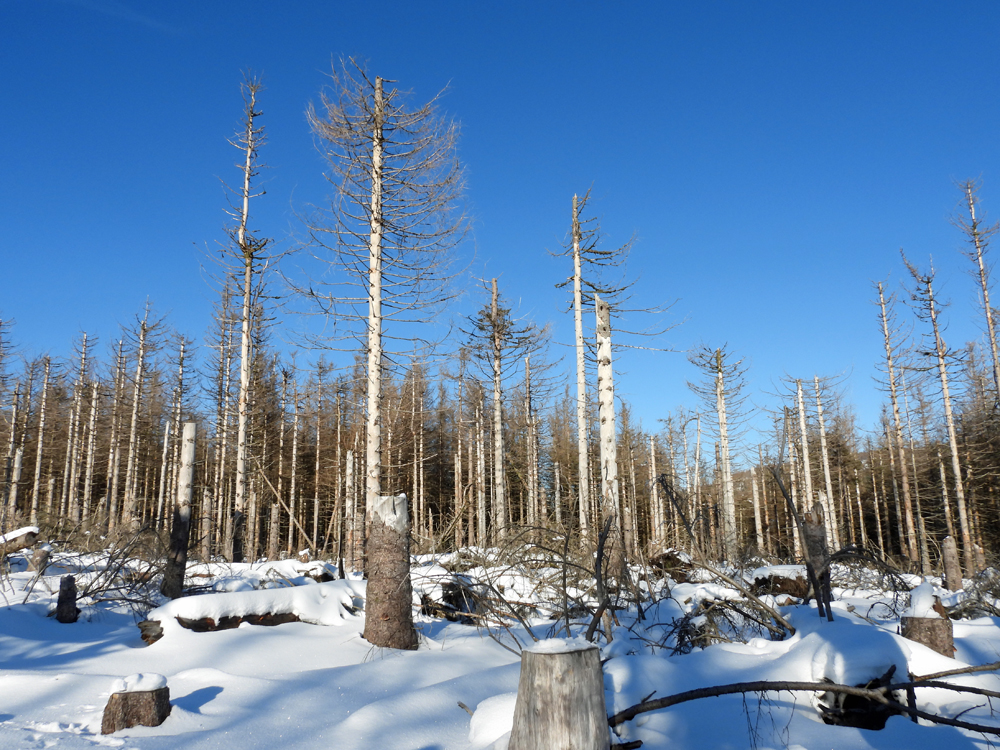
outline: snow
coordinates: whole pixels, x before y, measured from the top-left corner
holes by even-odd
[[[581,637],[590,618],[575,618],[568,638],[561,620],[551,618],[549,579],[560,571],[492,565],[490,550],[475,551],[477,564],[458,575],[449,571],[459,559],[448,555],[420,557],[413,566],[414,585],[426,596],[439,596],[451,580],[488,581],[524,606],[538,601],[538,609],[522,611],[540,641],[537,645],[515,619],[508,619],[509,634],[431,618],[414,609],[421,647],[412,653],[376,649],[363,639],[365,583],[357,576],[317,583],[316,577],[338,577],[335,566],[297,560],[241,565],[191,565],[187,580],[203,593],[133,611],[122,601],[81,600],[82,616],[76,624],[62,624],[47,616],[54,607],[60,573],[72,572],[83,586],[102,569],[99,557],[69,556],[55,549],[52,572],[35,579],[24,552],[10,557],[10,570],[0,584],[0,748],[183,750],[278,748],[285,750],[388,748],[395,750],[500,750],[505,747],[513,718],[520,663],[518,643],[540,652],[590,647]],[[835,588],[834,623],[819,618],[814,604],[781,606],[796,635],[776,642],[764,631],[730,642],[691,642],[676,652],[678,623],[711,623],[711,607],[736,601],[736,592],[722,583],[677,584],[649,584],[662,598],[645,604],[642,622],[634,611],[618,610],[613,642],[600,641],[608,715],[647,699],[698,688],[754,680],[817,681],[862,684],[895,668],[896,679],[996,661],[1000,652],[1000,617],[955,621],[956,660],[947,658],[898,635],[900,609],[893,596],[876,590]],[[642,740],[644,750],[800,749],[921,750],[945,746],[966,750],[990,747],[985,737],[963,730],[895,717],[879,732],[824,724],[815,707],[820,695],[773,692],[700,700],[641,715],[617,728],[615,743]],[[160,727],[137,727],[105,737],[99,733],[102,711],[111,691],[146,688],[165,682],[170,687],[172,713]],[[936,689],[919,689],[916,704],[924,710],[986,724],[1000,724],[984,697]],[[243,624],[233,629],[199,633],[179,627],[176,616],[192,619],[294,611],[302,621],[271,627]],[[947,678],[957,684],[1000,691],[1000,678],[991,672]],[[166,635],[150,646],[142,643],[136,621],[159,618]]]
[[[582,637],[577,637],[573,638],[552,638],[539,641],[525,648],[524,651],[540,654],[556,654],[587,650],[592,648],[596,648],[596,646]]]
[[[934,609],[935,599],[934,587],[929,581],[924,580],[910,592],[910,606],[904,611],[903,616],[917,618],[932,618],[941,619],[941,615]]]
[[[167,680],[165,676],[155,673],[136,673],[114,681],[111,686],[110,694],[137,692],[147,692],[167,687]]]
[[[2,535],[0,535],[0,544],[4,544],[13,541],[29,534],[33,534],[37,535],[39,532],[39,527],[35,526],[29,526],[20,528]]]

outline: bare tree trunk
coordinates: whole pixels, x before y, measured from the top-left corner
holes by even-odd
[[[477,512],[477,538],[479,546],[485,546],[488,540],[487,531],[486,476],[485,453],[485,440],[482,411],[482,400],[481,395],[477,400],[475,409],[476,423],[476,490]]]
[[[967,180],[962,186],[969,212],[970,220],[957,222],[966,234],[972,247],[966,254],[976,263],[976,270],[987,328],[987,334],[992,362],[992,373],[996,399],[1000,403],[1000,361],[994,317],[989,294],[989,283],[990,265],[986,262],[985,257],[990,238],[997,230],[997,226],[982,227],[982,219],[975,214],[978,201],[976,183]]]
[[[920,275],[913,266],[907,263],[912,276],[918,284],[916,298],[925,317],[931,324],[937,367],[940,380],[946,427],[948,436],[955,490],[966,575],[971,578],[975,573],[976,565],[964,488],[947,371],[947,350],[941,334],[938,319],[938,307],[933,290],[933,268],[928,275]]]
[[[731,466],[726,404],[726,384],[724,380],[724,366],[721,349],[717,349],[715,355],[716,370],[715,376],[716,405],[719,427],[719,443],[722,479],[723,507],[722,519],[723,523],[723,546],[726,559],[731,561],[735,559],[738,542],[736,523],[736,514],[734,490]]]
[[[44,360],[44,373],[39,418],[36,458],[35,462],[30,521],[31,525],[37,525],[40,502],[40,482],[42,463],[44,455],[44,440],[48,386],[49,382],[51,366],[50,360],[47,356]]]
[[[822,403],[820,386],[818,377],[814,376],[814,383],[819,431],[821,456],[824,474],[825,490],[827,501],[825,511],[829,520],[828,528],[830,536],[828,542],[834,550],[839,550],[842,546],[839,532],[840,520],[836,513],[833,501],[833,492]]]
[[[610,308],[604,300],[595,295],[600,437],[600,454],[599,461],[601,481],[601,518],[604,525],[610,517],[613,534],[607,550],[610,569],[616,576],[623,562],[622,553],[622,523],[618,481],[617,450],[610,317]]]
[[[241,563],[244,558],[244,530],[246,510],[247,474],[247,439],[251,380],[250,369],[253,355],[252,326],[252,313],[255,290],[254,285],[255,266],[259,259],[258,254],[265,244],[248,233],[249,203],[252,196],[251,181],[256,174],[257,152],[263,137],[262,129],[254,124],[260,112],[256,110],[256,95],[261,87],[258,81],[248,80],[244,84],[244,131],[238,144],[245,157],[242,168],[243,182],[240,194],[242,203],[238,215],[238,226],[235,232],[236,245],[243,266],[240,365],[240,385],[237,406],[238,415],[234,513],[232,519],[232,560]]]
[[[880,321],[883,333],[886,356],[886,368],[890,393],[890,398],[893,414],[893,435],[899,459],[903,509],[905,516],[906,541],[905,550],[912,561],[917,562],[918,554],[910,485],[904,452],[900,414],[894,365],[892,335],[890,321],[882,283],[878,281],[876,285],[879,297]],[[891,458],[894,486],[895,484],[895,457]],[[903,537],[901,536],[900,543],[903,548]]]
[[[195,454],[196,450],[196,423],[189,422],[184,425],[178,488],[172,514],[172,522],[170,538],[170,547],[160,593],[172,599],[176,599],[182,595],[189,541],[191,504],[193,498]]]
[[[289,525],[287,543],[287,552],[292,555],[295,545],[295,530],[297,515],[297,482],[299,422],[299,397],[297,387],[297,383],[293,383],[293,412],[291,471],[289,494]]]
[[[582,310],[582,276],[580,246],[582,235],[579,216],[579,205],[578,196],[574,194],[572,214],[572,233],[574,272],[574,310],[577,398],[576,410],[577,420],[577,439],[579,480],[578,484],[579,498],[579,518],[581,537],[585,540],[589,533],[587,510],[590,506],[589,490],[590,472],[588,457],[587,422],[587,402],[584,340]]]
[[[138,422],[145,368],[146,345],[148,330],[147,324],[149,308],[147,307],[143,318],[140,323],[135,378],[133,390],[132,412],[131,416],[125,482],[125,497],[123,506],[122,521],[129,532],[138,531],[139,519],[136,514],[136,503],[138,447]]]
[[[492,360],[493,386],[493,469],[494,527],[493,532],[495,541],[501,541],[506,538],[508,519],[505,484],[506,480],[504,439],[502,405],[502,354],[503,348],[502,333],[497,325],[493,325],[491,333],[493,349]],[[499,321],[497,279],[492,278],[491,320]]]

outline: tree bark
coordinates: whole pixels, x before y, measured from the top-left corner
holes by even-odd
[[[397,496],[380,496],[368,505],[369,534],[366,547],[368,578],[364,638],[378,647],[413,650],[417,649],[417,639],[412,620],[412,592],[409,567],[410,523],[405,493]]]

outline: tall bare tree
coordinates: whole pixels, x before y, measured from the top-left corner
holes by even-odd
[[[463,182],[456,154],[457,128],[436,115],[436,99],[418,108],[407,107],[405,94],[380,77],[372,78],[352,61],[332,73],[332,86],[323,94],[320,108],[310,107],[307,115],[329,164],[336,197],[331,208],[332,222],[319,217],[310,222],[310,235],[318,248],[328,251],[337,265],[347,270],[346,289],[322,290],[314,286],[312,298],[323,303],[323,312],[339,304],[339,318],[361,323],[367,362],[367,408],[365,474],[365,494],[368,511],[382,507],[382,417],[385,321],[395,318],[401,325],[395,336],[417,339],[416,331],[404,323],[426,318],[448,295],[448,254],[464,234],[465,222],[459,203]],[[378,571],[394,575],[408,566],[408,533],[377,533],[376,538],[389,546],[369,545],[369,593],[384,592],[385,596],[370,597],[366,634],[377,646],[414,648],[409,580],[377,581]],[[396,506],[394,518],[407,517],[406,509]],[[371,523],[385,523],[387,518],[375,513]],[[376,629],[374,624],[391,621],[394,627]],[[403,561],[399,566],[390,565],[390,558]]]

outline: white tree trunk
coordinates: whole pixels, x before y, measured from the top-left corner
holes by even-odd
[[[493,465],[494,481],[493,486],[494,508],[494,537],[498,542],[506,538],[508,515],[505,487],[505,458],[502,403],[503,394],[502,387],[502,349],[503,343],[499,327],[494,324],[492,332],[493,355],[492,360],[493,386],[493,450],[494,460]],[[499,320],[497,279],[492,278],[491,318],[494,322]]]
[[[610,317],[609,305],[599,297],[595,297],[599,410],[600,438],[600,453],[599,460],[601,479],[601,497],[602,519],[613,518],[613,526],[619,535],[621,534],[621,513],[619,493],[615,410]]]
[[[36,458],[35,462],[30,521],[31,525],[37,525],[40,502],[40,482],[42,463],[44,455],[44,439],[46,415],[47,396],[51,365],[50,359],[46,357],[44,361],[44,372],[41,401],[39,413],[39,419]]]
[[[580,246],[581,234],[578,205],[578,197],[574,194],[572,214],[572,233],[574,272],[573,282],[574,298],[575,349],[576,361],[577,397],[576,407],[579,484],[579,518],[581,537],[585,539],[589,534],[588,511],[591,503],[589,495],[590,470],[588,458],[587,419],[587,401],[584,339],[582,309],[582,276]]]
[[[140,324],[135,377],[134,383],[125,482],[125,496],[121,521],[129,532],[137,532],[140,520],[136,514],[138,445],[138,421],[145,371],[146,339],[148,331],[147,323],[149,310],[147,306],[143,319]]]
[[[727,559],[731,561],[735,559],[738,544],[735,499],[730,456],[730,444],[728,430],[726,403],[726,384],[724,378],[724,364],[721,350],[716,350],[716,405],[719,428],[719,442],[722,482],[722,493],[723,547]]]
[[[841,543],[839,531],[840,524],[833,498],[832,484],[824,420],[820,386],[818,377],[814,375],[814,383],[822,462],[824,474],[826,502],[824,510],[829,521],[827,526],[828,532],[828,543],[835,550],[841,549]]]

